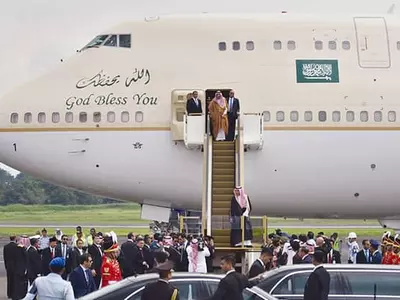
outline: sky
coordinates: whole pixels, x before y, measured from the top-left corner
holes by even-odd
[[[9,91],[36,77],[59,64],[61,58],[68,58],[99,33],[124,21],[139,17],[179,13],[219,12],[268,13],[286,11],[290,13],[318,13],[323,14],[330,13],[353,13],[359,16],[363,14],[385,14],[393,4],[397,5],[394,14],[400,13],[400,0],[395,1],[381,0],[258,0],[129,0],[16,0],[9,1],[0,0],[0,36],[2,41],[0,51],[0,98]],[[8,170],[14,174],[17,172],[1,164],[0,167]]]

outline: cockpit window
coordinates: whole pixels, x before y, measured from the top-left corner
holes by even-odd
[[[117,35],[111,35],[106,41],[104,44],[104,46],[108,46],[115,47],[117,46]]]
[[[108,35],[100,35],[96,37],[95,37],[91,42],[84,47],[84,49],[90,48],[93,47],[98,47],[107,39]]]
[[[119,45],[120,47],[129,48],[131,47],[131,35],[129,34],[122,34],[124,35],[119,35]]]

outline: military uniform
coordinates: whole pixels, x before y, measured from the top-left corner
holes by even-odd
[[[104,255],[103,257],[102,264],[101,275],[102,273],[102,285],[100,286],[104,287],[119,281],[122,280],[122,276],[119,264],[117,259],[111,259]]]
[[[145,288],[141,297],[141,300],[155,300],[153,299],[162,300],[179,300],[179,297],[178,290],[165,280],[161,279],[157,280],[159,281],[153,283],[147,284]]]
[[[173,261],[167,261],[159,265],[155,269],[159,272],[160,276],[169,277],[167,278],[161,278],[156,282],[147,284],[144,289],[140,300],[179,300],[179,291],[174,286],[169,283],[167,279],[170,277],[171,271],[173,267]]]
[[[122,274],[118,260],[118,255],[119,249],[118,244],[114,241],[112,237],[107,236],[104,240],[103,247],[104,245],[104,254],[102,260],[101,273],[102,278],[102,282],[101,287],[104,287],[122,280]]]

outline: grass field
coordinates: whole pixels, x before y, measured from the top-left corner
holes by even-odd
[[[79,206],[79,205],[66,206],[60,205],[20,205],[0,206],[0,224],[4,225],[0,229],[0,236],[4,236],[11,233],[32,235],[44,225],[54,225],[54,227],[59,227],[67,234],[73,234],[75,226],[79,225],[83,226],[85,231],[88,231],[90,225],[105,225],[109,226],[116,225],[120,227],[113,230],[118,234],[125,235],[130,231],[143,234],[149,231],[146,229],[138,229],[130,228],[129,224],[139,225],[137,224],[147,225],[149,221],[140,219],[140,207],[135,204],[113,204],[111,205]],[[273,227],[279,224],[279,226],[294,226],[303,225],[317,227],[315,228],[284,228],[283,231],[296,234],[305,233],[310,230],[314,232],[322,231],[326,234],[330,234],[337,231],[341,237],[346,236],[350,231],[354,231],[360,236],[381,236],[384,230],[372,228],[353,229],[317,228],[319,226],[329,225],[331,226],[338,225],[339,227],[343,225],[354,226],[375,226],[379,223],[374,220],[348,220],[306,219],[301,221],[297,219],[269,218],[268,221],[269,226]],[[96,226],[98,231],[106,232],[113,229]],[[38,225],[38,228],[33,228],[23,225],[31,225],[29,224]],[[53,232],[54,228],[48,228],[49,233]],[[20,225],[17,227],[7,226],[9,225]],[[270,228],[269,233],[275,229]]]

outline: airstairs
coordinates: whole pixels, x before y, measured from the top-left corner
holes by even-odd
[[[205,118],[204,115],[192,115],[184,117],[184,140],[185,146],[189,149],[201,149],[204,151],[203,156],[203,187],[201,227],[204,235],[213,235],[217,254],[216,262],[222,254],[234,253],[237,255],[238,267],[244,267],[246,254],[250,249],[242,247],[232,248],[230,241],[230,207],[233,194],[233,190],[235,186],[244,186],[244,159],[245,151],[254,150],[262,150],[263,146],[263,114],[257,113],[245,113],[238,118],[234,141],[213,141],[210,132],[210,120]],[[266,224],[266,219],[263,219],[263,224]],[[185,222],[182,218],[180,222]]]

